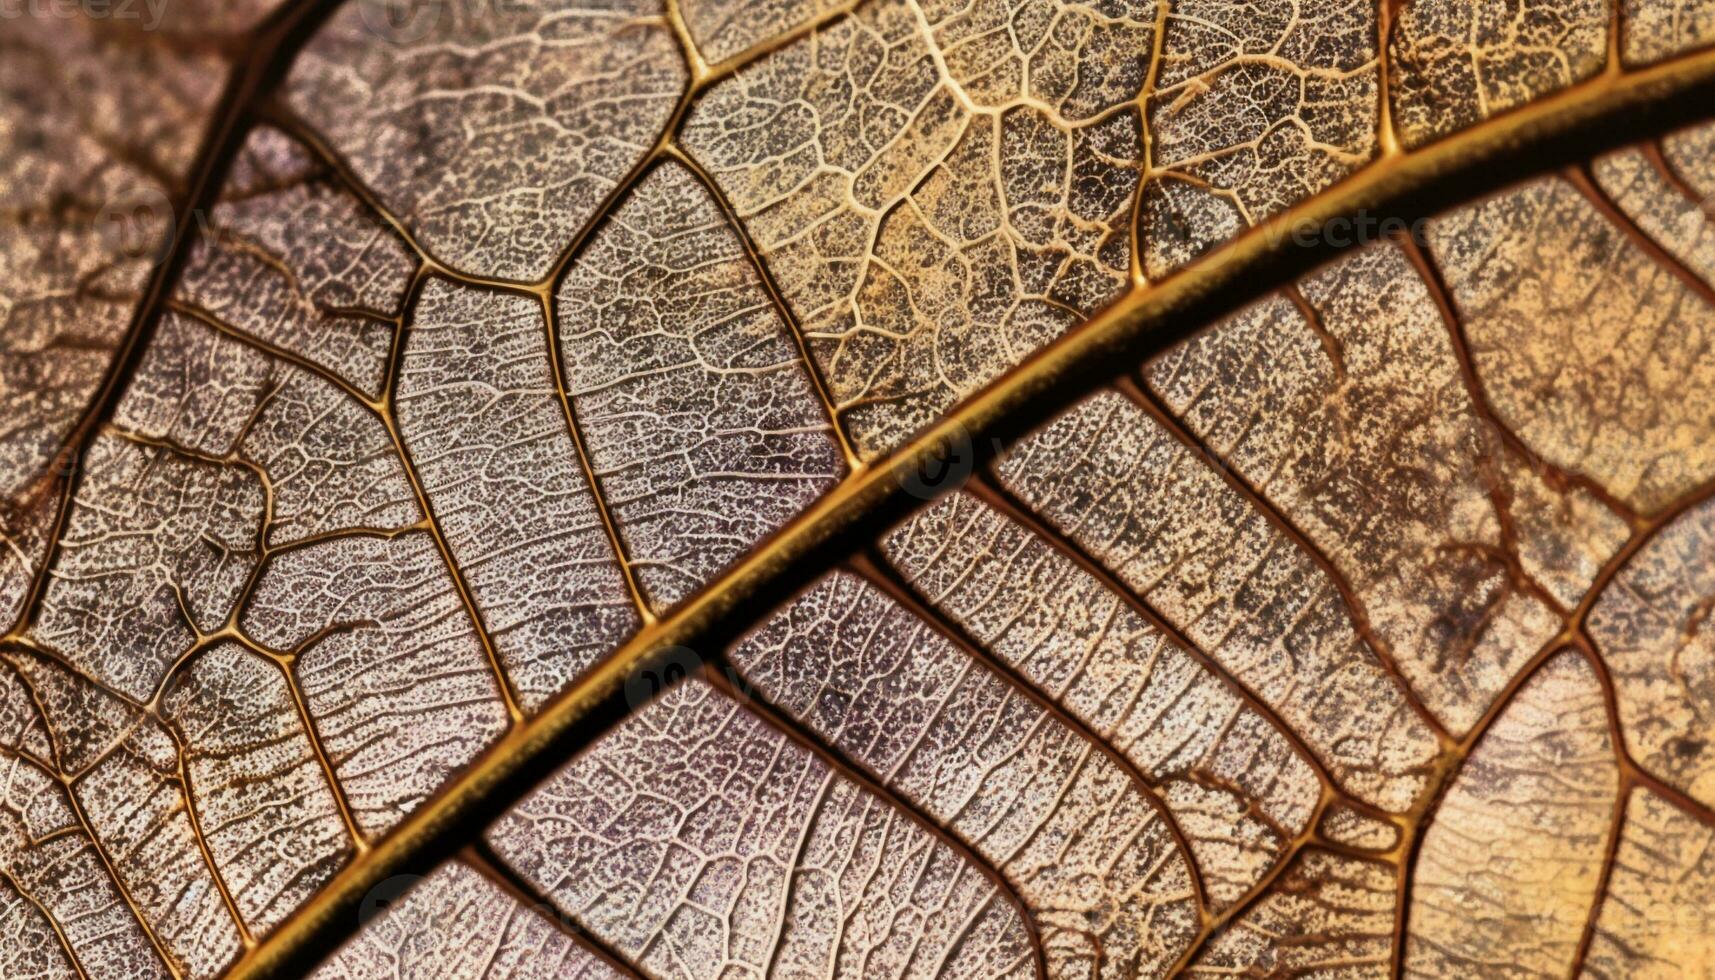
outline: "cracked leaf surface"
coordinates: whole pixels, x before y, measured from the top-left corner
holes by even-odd
[[[127,430],[248,471],[262,479],[271,506],[265,539],[270,549],[340,531],[362,529],[390,530],[416,523],[422,515],[401,460],[382,420],[329,378],[265,354],[189,316],[170,314],[156,335],[115,412],[116,422]]]
[[[1019,0],[970,4],[879,0],[761,60],[708,92],[686,122],[682,143],[713,177],[757,244],[805,334],[859,453],[869,459],[895,447],[943,411],[1120,294],[1129,268],[1129,216],[1141,150],[1139,120],[1131,107],[1145,80],[1155,15],[1152,3],[1112,2],[1090,6]]]
[[[9,968],[21,980],[75,980],[79,976],[68,948],[61,943],[52,922],[34,902],[7,879],[0,879],[0,956],[4,956]]]
[[[394,331],[390,321],[402,314],[416,263],[404,242],[359,200],[323,162],[278,129],[258,128],[247,140],[181,276],[177,297],[203,314],[325,368],[369,396],[379,396]]]
[[[7,829],[0,842],[7,883],[43,910],[49,921],[58,924],[77,963],[92,974],[164,979],[172,976],[122,896],[103,859],[83,827],[62,784],[45,768],[10,751],[0,753],[1,784],[0,817]]]
[[[216,977],[237,957],[242,945],[237,923],[229,913],[215,871],[203,857],[181,774],[179,743],[158,723],[138,716],[128,737],[84,773],[74,790],[88,815],[90,825],[130,896],[181,972],[194,977]]]
[[[1649,980],[1705,976],[1715,970],[1715,953],[1707,940],[1715,926],[1715,829],[1692,818],[1652,792],[1640,789],[1631,793],[1610,880],[1596,921],[1583,975],[1601,979],[1627,977]]]
[[[1393,115],[1403,144],[1412,149],[1597,75],[1606,62],[1611,14],[1610,0],[1411,0],[1403,5],[1391,45],[1393,67]]]
[[[398,900],[385,907],[364,929],[311,975],[318,980],[441,980],[452,976],[486,980],[613,980],[625,976],[555,926],[540,910],[530,908],[467,864],[455,860],[434,871]]]
[[[1710,725],[1715,713],[1715,626],[1709,619],[1715,604],[1715,503],[1705,503],[1676,518],[1622,569],[1597,602],[1590,615],[1589,634],[1612,671],[1626,742],[1639,765],[1670,784],[1709,805],[1715,805],[1715,744]]]
[[[1657,146],[1653,148],[1627,148],[1594,160],[1590,170],[1595,183],[1637,228],[1670,254],[1690,272],[1707,282],[1715,282],[1715,223],[1699,198],[1700,192],[1684,184],[1685,179]]]
[[[428,533],[412,531],[389,537],[366,535],[338,537],[290,550],[273,558],[259,577],[241,623],[248,634],[272,649],[296,652],[298,682],[361,831],[374,835],[388,830],[505,730],[508,716],[473,624]]]
[[[688,170],[670,162],[643,180],[558,287],[559,333],[568,391],[597,476],[643,591],[658,614],[692,593],[838,483],[846,467],[799,351],[725,217]]]
[[[1354,593],[1360,613],[1431,710],[1455,732],[1466,731],[1539,648],[1564,627],[1556,605],[1575,606],[1626,534],[1623,519],[1577,491],[1557,492],[1534,473],[1481,413],[1461,372],[1452,337],[1427,287],[1397,246],[1376,246],[1334,264],[1300,283],[1303,306],[1277,295],[1158,357],[1145,367],[1145,378],[1169,409],[1319,547]]]
[[[1707,212],[1710,197],[1715,196],[1715,158],[1709,151],[1715,144],[1715,123],[1705,122],[1664,136],[1660,141],[1663,155],[1672,170],[1686,182]]]
[[[961,493],[947,497],[883,538],[883,551],[925,599],[1138,766],[1185,834],[1213,906],[1224,909],[1256,883],[1306,825],[1321,793],[1317,775],[1278,729],[1158,627],[1037,536],[973,496]]]
[[[198,148],[229,68],[220,50],[197,44],[186,32],[215,26],[212,11],[201,26],[187,22],[185,5],[163,5],[156,31],[134,18],[101,16],[94,8],[25,6],[11,12],[0,34],[0,617],[10,629],[47,557],[55,513],[74,465],[76,447],[66,445],[91,408],[142,300],[157,257],[163,255],[194,168]],[[235,33],[246,28],[244,12],[233,8],[218,15]],[[264,5],[246,4],[252,15]]]
[[[820,16],[849,5],[849,0],[680,0],[679,4],[687,27],[702,57],[710,63],[718,63],[742,54]]]
[[[504,3],[444,3],[424,0],[406,5],[396,31],[372,26],[385,6],[345,3],[297,58],[285,98],[349,163],[356,175],[441,261],[466,274],[529,281],[546,275],[576,230],[596,214],[607,195],[661,136],[686,81],[686,69],[656,0],[522,0]]]
[[[226,68],[221,59],[165,32],[145,32],[138,24],[84,17],[74,5],[71,16],[41,7],[19,8],[0,34],[0,262],[0,501],[25,504],[96,394],[172,227],[174,200],[183,194],[205,121],[214,108]]]
[[[678,686],[621,725],[537,789],[488,832],[494,849],[561,909],[651,975],[666,977],[805,975],[848,972],[881,977],[1032,977],[1032,944],[1010,895],[949,845],[721,692],[694,679]]]
[[[334,792],[308,738],[282,668],[229,641],[207,651],[186,668],[162,699],[162,715],[176,730],[191,802],[200,814],[203,837],[245,923],[253,932],[266,933],[319,889],[349,860],[353,844],[341,819]]]
[[[456,564],[463,570],[499,655],[527,710],[534,710],[633,630],[639,622],[555,390],[548,359],[548,334],[540,303],[526,297],[476,290],[435,277],[419,297],[404,351],[397,401],[401,432]]]
[[[1205,459],[1179,442],[1158,422],[1117,393],[1104,391],[1030,436],[1004,457],[998,471],[1004,484],[1069,538],[1081,544],[1153,608],[1267,703],[1305,740],[1339,783],[1367,802],[1393,810],[1406,810],[1428,784],[1426,768],[1437,749],[1432,733],[1413,713],[1401,690],[1357,633],[1332,578],[1220,477]]]
[[[1390,976],[1397,885],[1395,869],[1387,864],[1311,848],[1298,856],[1289,870],[1224,933],[1215,938],[1185,973],[1189,977],[1256,976],[1327,976],[1345,978],[1385,978]]]
[[[1476,972],[1508,977],[1564,975],[1572,968],[1589,907],[1596,896],[1618,783],[1602,689],[1589,663],[1576,653],[1560,653],[1545,663],[1525,684],[1464,762],[1426,833],[1417,860],[1404,968],[1408,976],[1434,977]]]
[[[67,490],[56,486],[52,492],[40,494],[35,501],[26,503],[19,512],[6,507],[0,514],[0,622],[12,629],[25,613],[31,587],[45,563],[55,536],[55,525],[60,499]]]
[[[1710,421],[1706,413],[1713,125],[1661,133],[1433,221],[1428,248],[1382,243],[1286,285],[1272,271],[1242,291],[1275,294],[1147,363],[1194,325],[1174,322],[1099,364],[1122,318],[1223,280],[1197,256],[1260,224],[1230,255],[1280,254],[1276,215],[1323,195],[1351,204],[1437,170],[1457,188],[1499,186],[1471,161],[1541,124],[1621,122],[1625,93],[1706,88],[1701,8],[1684,0],[1232,4],[1211,0],[630,0],[294,5],[188,3],[160,26],[3,18],[0,173],[0,483],[0,759],[11,761],[0,808],[0,972],[92,976],[241,974],[325,931],[371,873],[470,830],[501,775],[565,720],[589,750],[338,955],[351,975],[1129,975],[1466,973],[1694,973],[1709,803],[1703,761]],[[891,458],[955,406],[979,419],[970,492],[918,506],[895,492]],[[689,637],[738,646],[649,704],[600,698],[603,658]],[[136,185],[162,193],[175,214],[120,212],[121,255],[98,211]],[[1099,388],[1026,403],[1066,352]],[[157,267],[169,217],[191,231]],[[768,620],[764,606],[840,567]]]
[[[1371,161],[1378,146],[1379,86],[1376,4],[1368,0],[1233,2],[1229,0],[1175,0],[1167,13],[1158,78],[1149,98],[1149,127],[1153,142],[1138,231],[1144,249],[1143,270],[1151,277],[1163,276],[1238,232],[1316,193]]]
[[[1191,939],[1198,912],[1190,861],[1162,804],[1131,771],[1031,697],[862,578],[838,572],[816,584],[732,648],[732,662],[756,690],[990,861],[1014,888],[1040,931],[1049,974],[1112,977],[1161,975]]]
[[[1680,53],[1715,43],[1715,4],[1707,0],[1621,0],[1623,52],[1624,61],[1629,65],[1654,63]]]
[[[1715,385],[1715,308],[1684,281],[1644,252],[1569,181],[1550,177],[1451,212],[1431,223],[1427,235],[1465,327],[1476,372],[1502,422],[1542,458],[1566,470],[1585,475],[1639,511],[1650,514],[1715,474],[1715,402],[1677,397],[1676,393]]]
[[[200,633],[217,631],[231,615],[258,557],[264,490],[253,472],[192,459],[169,449],[139,444],[120,435],[104,435],[94,443],[85,464],[87,472],[71,509],[33,631],[34,638],[92,676],[138,702],[151,701],[177,657],[189,652]]]

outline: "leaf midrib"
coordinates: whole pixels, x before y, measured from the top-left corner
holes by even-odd
[[[847,480],[680,607],[640,631],[535,717],[517,726],[243,957],[229,976],[271,976],[308,968],[358,928],[357,906],[373,885],[397,873],[427,870],[477,836],[490,818],[524,794],[535,782],[638,706],[625,703],[622,684],[671,645],[698,646],[715,656],[765,609],[865,546],[876,533],[922,503],[904,487],[928,460],[952,454],[980,467],[1005,443],[1035,428],[1093,388],[1336,255],[1364,243],[1299,245],[1294,230],[1319,230],[1339,218],[1399,218],[1412,225],[1423,216],[1698,117],[1715,98],[1715,51],[1704,51],[1631,72],[1609,72],[1415,151],[1384,157],[1333,187],[1265,221],[1174,274],[1133,290],[953,408],[940,421],[882,459],[854,471]],[[251,58],[237,66],[204,140],[168,258],[159,266],[90,410],[62,451],[62,460],[76,459],[113,410],[158,323],[194,240],[194,216],[212,207],[231,164],[268,96],[339,0],[302,0],[277,13],[256,33]]]

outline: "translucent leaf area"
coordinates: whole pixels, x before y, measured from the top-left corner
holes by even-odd
[[[1166,323],[1147,356],[1107,356],[1075,399],[1031,403],[1037,360],[1198,276],[1347,188],[1524,133],[1522,118],[1592,115],[1604,91],[1714,72],[1715,3],[1707,0],[346,0],[181,1],[129,15],[38,3],[0,21],[0,826],[0,977],[213,979],[314,962],[317,978],[634,977],[1715,977],[1715,122],[1679,126],[1501,181],[1401,228],[1332,246],[1310,272],[1256,282],[1213,323]],[[1017,433],[936,495],[888,486],[885,529],[846,529],[870,480],[979,398],[1009,390]],[[692,646],[688,675],[632,696],[567,750],[542,745],[663,637]],[[545,777],[520,797],[475,774],[528,758]],[[816,558],[771,548],[841,534]]]

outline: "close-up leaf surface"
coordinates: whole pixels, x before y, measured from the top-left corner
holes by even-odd
[[[0,25],[0,824],[0,977],[890,977],[1715,977],[1715,397],[1715,5],[1699,0],[763,0],[166,0],[160,5],[25,4]]]

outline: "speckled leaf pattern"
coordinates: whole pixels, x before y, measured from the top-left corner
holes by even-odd
[[[487,833],[495,852],[571,919],[652,976],[812,974],[843,969],[875,976],[1030,976],[1034,960],[1024,911],[986,866],[856,781],[728,695],[698,680],[686,682],[627,722],[543,785]]]
[[[0,978],[217,977],[272,969],[281,950],[323,978],[576,978],[1715,977],[1715,197],[1715,123],[1678,121],[1499,181],[1459,161],[1632,81],[1710,70],[1715,4],[1699,0],[178,0],[168,5],[21,5],[0,23],[0,824]],[[1042,360],[1260,243],[1277,253],[1326,197],[1448,167],[1476,190],[1258,283],[1211,322],[1174,324],[1099,364],[1087,348],[1074,395],[1032,404]],[[1006,435],[929,494],[895,473],[986,398]]]
[[[420,882],[400,882],[412,886],[402,898],[379,909],[356,941],[333,956],[313,974],[319,980],[357,980],[376,976],[378,970],[398,980],[438,980],[449,977],[468,977],[489,980],[621,980],[626,974],[564,928],[550,910],[531,905],[464,860],[454,860]]]

